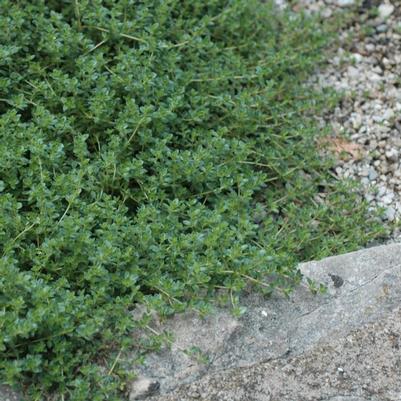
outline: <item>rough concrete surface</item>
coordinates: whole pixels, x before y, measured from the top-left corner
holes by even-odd
[[[401,330],[401,244],[392,244],[303,264],[300,268],[303,274],[327,285],[329,291],[324,295],[313,296],[304,282],[289,299],[278,296],[266,299],[256,294],[247,295],[242,300],[249,310],[239,319],[232,318],[228,311],[220,310],[213,316],[203,319],[190,314],[178,315],[162,327],[174,334],[175,341],[171,348],[150,356],[140,374],[160,383],[160,394],[151,399],[164,401],[197,399],[242,401],[259,400],[283,401],[320,400],[334,401],[401,400],[401,353],[399,349]],[[208,358],[208,363],[201,363],[187,356],[182,349],[192,345],[198,346]],[[130,399],[136,399],[135,385]]]
[[[249,401],[253,400],[268,401],[314,401],[318,400],[333,401],[374,401],[401,400],[401,384],[400,380],[401,368],[400,346],[401,310],[392,312],[380,322],[365,325],[342,338],[331,339],[328,344],[319,346],[294,358],[279,358],[268,362],[260,363],[244,368],[236,368],[208,375],[204,379],[182,388],[169,396],[157,398],[166,401],[178,400],[183,401],[196,399],[214,401]]]

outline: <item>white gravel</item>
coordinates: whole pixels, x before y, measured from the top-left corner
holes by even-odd
[[[297,0],[295,8],[303,7],[311,12],[320,12],[322,16],[329,16],[337,12],[346,10],[353,13],[353,22],[340,33],[340,45],[324,70],[317,72],[312,81],[319,86],[332,88],[345,94],[343,100],[336,108],[325,115],[323,123],[330,126],[333,137],[345,137],[351,145],[361,149],[357,158],[353,154],[345,160],[339,159],[335,172],[339,178],[352,178],[362,182],[363,195],[373,208],[384,207],[383,222],[401,221],[401,5],[395,0]],[[391,239],[401,241],[401,234],[395,229]],[[290,2],[288,7],[294,7],[294,2]]]

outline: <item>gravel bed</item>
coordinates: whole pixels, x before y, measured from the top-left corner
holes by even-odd
[[[350,151],[347,158],[339,158],[335,171],[338,178],[352,178],[362,183],[362,194],[373,208],[382,207],[384,211],[382,216],[384,224],[401,221],[401,4],[397,5],[396,0],[389,1],[383,0],[299,0],[294,3],[276,0],[279,7],[292,7],[296,10],[302,7],[311,12],[318,12],[327,19],[340,10],[349,10],[353,15],[352,22],[340,34],[340,45],[324,70],[317,72],[311,81],[319,86],[332,88],[344,94],[344,98],[336,108],[324,116],[322,123],[331,127],[333,138],[343,138],[341,144]],[[401,235],[398,228],[393,228],[389,240],[401,241]]]

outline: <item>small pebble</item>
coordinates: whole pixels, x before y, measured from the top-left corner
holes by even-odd
[[[355,4],[355,0],[336,0],[336,5],[340,7],[349,7],[354,5]]]
[[[368,171],[368,176],[370,181],[376,180],[378,176],[378,175],[376,171],[373,167],[370,167]]]
[[[397,150],[393,148],[389,150],[385,153],[387,159],[393,162],[397,162],[399,159],[399,154]]]
[[[394,6],[391,4],[382,3],[378,8],[378,13],[380,18],[385,19],[389,17],[394,11]]]

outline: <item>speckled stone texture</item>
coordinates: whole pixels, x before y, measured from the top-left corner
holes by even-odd
[[[260,363],[244,368],[236,368],[210,375],[191,385],[182,387],[169,396],[157,398],[161,401],[187,401],[195,399],[213,401],[295,401],[393,401],[401,399],[401,383],[399,379],[401,372],[400,334],[401,330],[401,310],[397,309],[378,322],[365,325],[342,338],[334,339],[327,344],[319,346],[297,357],[276,359],[265,363]]]
[[[21,397],[16,393],[12,391],[7,387],[3,386],[0,386],[0,401],[23,401]]]

